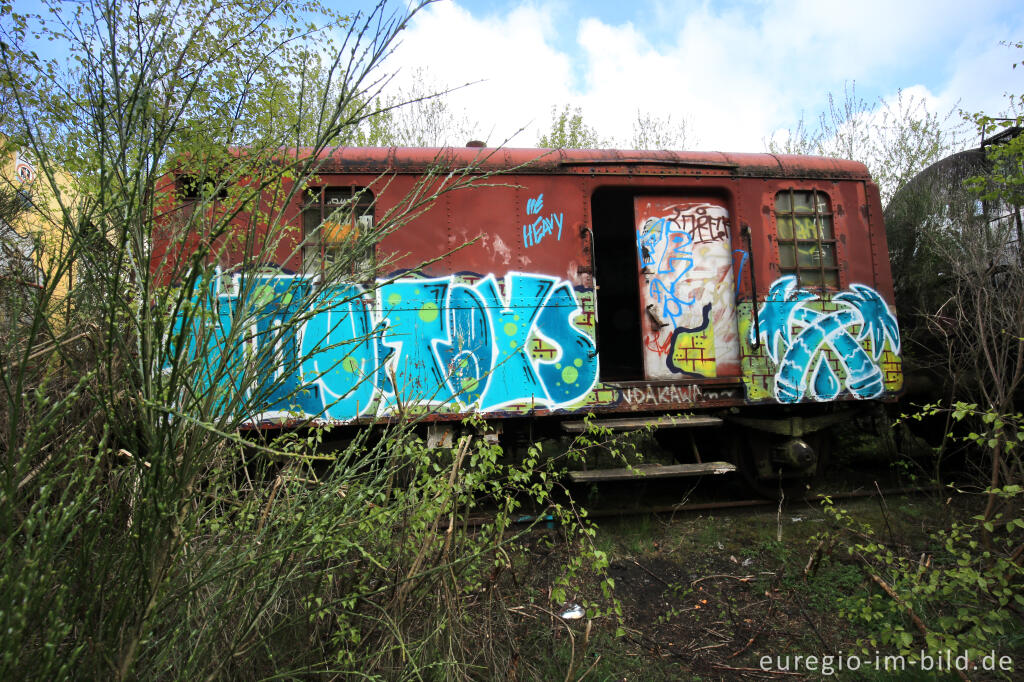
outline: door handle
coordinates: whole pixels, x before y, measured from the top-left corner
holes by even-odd
[[[669,323],[662,321],[658,316],[654,309],[656,304],[651,303],[646,306],[646,312],[656,329],[660,330],[662,328],[669,326]]]
[[[752,315],[755,333],[754,340],[752,344],[752,348],[759,348],[760,344],[760,335],[758,305],[755,272],[755,264],[754,253],[752,247],[751,230],[749,225],[744,223],[741,228],[741,232],[745,240],[749,259],[749,272],[751,288]]]

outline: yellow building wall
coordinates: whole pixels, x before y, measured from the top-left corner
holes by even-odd
[[[8,149],[4,139],[0,135],[0,182],[4,188],[24,193],[30,203],[13,220],[11,226],[21,237],[30,239],[35,245],[33,259],[40,272],[40,280],[37,284],[52,292],[49,302],[51,321],[58,325],[68,312],[68,296],[74,276],[73,268],[66,263],[70,238],[63,212],[50,182],[39,173],[31,158],[19,150]],[[65,203],[73,196],[71,177],[59,172],[54,178]],[[57,273],[58,265],[63,265],[62,271]]]

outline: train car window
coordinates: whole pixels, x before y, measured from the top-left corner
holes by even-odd
[[[795,274],[801,286],[839,288],[839,279],[833,216],[828,196],[822,192],[791,189],[778,192],[775,199],[775,210],[780,262],[780,271],[783,275]]]
[[[227,199],[227,185],[219,182],[213,178],[190,175],[182,175],[177,178],[178,193],[184,202],[197,202],[201,199]]]
[[[371,233],[373,226],[373,196],[370,191],[360,187],[319,187],[306,190],[306,201],[302,213],[303,243],[303,265],[306,273],[322,273],[335,262],[347,262],[349,271],[353,272],[373,266],[373,248],[358,238]],[[359,249],[359,253],[353,253],[353,249]]]

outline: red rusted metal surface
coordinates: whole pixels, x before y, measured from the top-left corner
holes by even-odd
[[[892,308],[892,284],[877,189],[862,163],[815,157],[705,152],[593,150],[336,148],[323,152],[317,181],[322,187],[349,186],[367,188],[373,195],[376,220],[398,209],[428,170],[468,169],[468,177],[484,177],[479,183],[444,194],[429,208],[378,243],[377,258],[390,264],[378,277],[389,278],[407,271],[423,278],[452,278],[459,286],[473,288],[489,277],[501,282],[516,272],[569,283],[579,307],[569,323],[592,340],[601,370],[590,390],[576,399],[558,401],[552,392],[484,411],[496,417],[602,413],[653,413],[777,403],[781,398],[771,387],[782,360],[773,360],[748,323],[786,272],[781,265],[775,203],[780,192],[794,190],[827,195],[833,216],[840,292],[856,284],[870,287]],[[741,341],[738,359],[721,372],[705,372],[706,379],[680,369],[668,353],[669,370],[651,373],[632,360],[611,371],[616,359],[643,343],[646,300],[641,304],[642,263],[637,261],[637,220],[632,203],[651,198],[716,206],[728,224],[720,238],[734,258],[727,285],[734,295],[733,332]],[[152,268],[168,279],[204,236],[196,233],[174,248],[157,239]],[[553,366],[565,349],[539,332],[531,336],[528,352],[535,369]],[[295,274],[304,268],[297,251],[301,230],[279,245],[275,266]],[[898,346],[890,340],[887,355],[875,360],[885,367],[885,389],[876,397],[888,398],[898,390]],[[614,329],[616,315],[633,295],[634,307],[621,335]],[[429,419],[452,420],[476,408],[438,409]],[[298,195],[286,209],[288,220],[299,226],[302,198]],[[223,255],[225,268],[240,262],[243,254],[236,250]],[[616,297],[614,303],[604,320],[598,316],[600,302]],[[851,391],[839,391],[830,401],[856,400]],[[169,204],[160,208],[167,217],[184,208]],[[623,213],[612,222],[605,211],[610,205]],[[749,226],[749,248],[739,232]],[[685,348],[676,345],[676,358],[685,358]],[[828,307],[804,315],[828,315]],[[812,403],[823,390],[803,398]],[[341,421],[363,421],[369,414]]]
[[[505,172],[569,174],[610,174],[643,175],[663,173],[747,177],[870,179],[866,167],[862,163],[821,157],[746,153],[654,151],[596,150],[496,149],[492,148],[356,148],[342,147],[324,151],[321,155],[323,172],[349,173],[390,171],[398,173],[422,173],[436,167],[474,168],[483,172],[500,171]]]

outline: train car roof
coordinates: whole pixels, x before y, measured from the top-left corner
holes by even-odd
[[[652,175],[723,175],[737,177],[780,177],[871,180],[863,163],[823,157],[750,153],[620,150],[607,149],[601,150],[466,147],[456,148],[338,147],[325,149],[320,155],[323,162],[320,172],[329,173],[422,173],[432,169],[441,170],[472,167],[481,172],[514,172],[526,174],[560,174],[583,175],[607,174]],[[311,154],[313,150],[295,150],[302,154]]]

